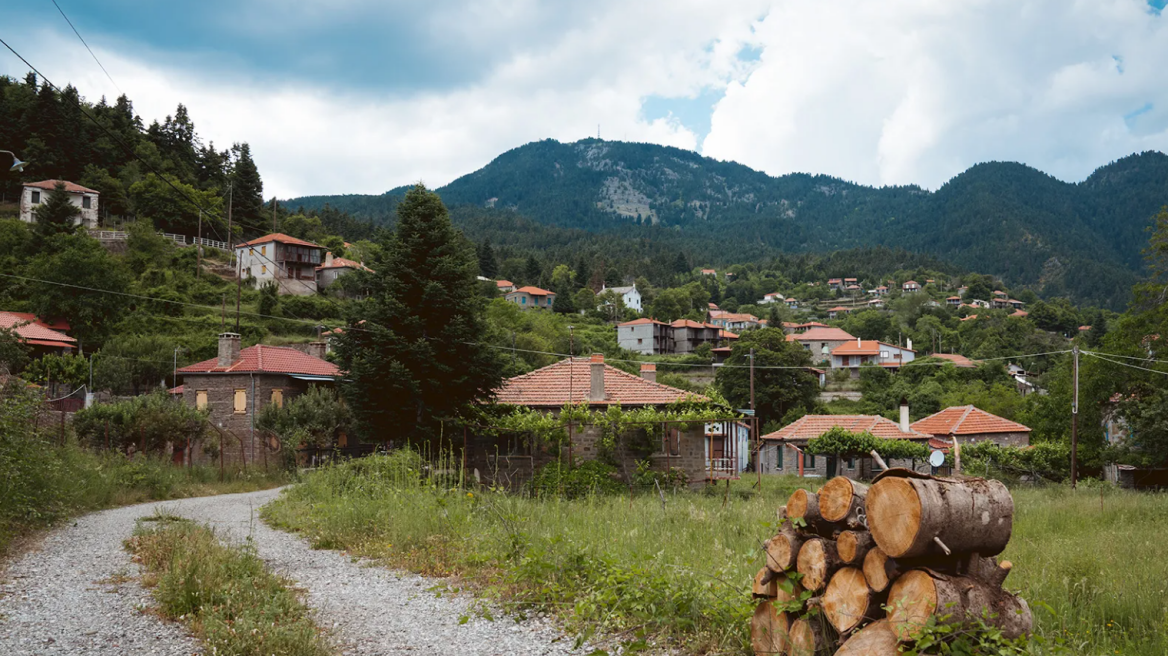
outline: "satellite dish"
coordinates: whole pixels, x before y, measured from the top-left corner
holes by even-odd
[[[933,450],[930,454],[929,458],[929,462],[931,466],[935,467],[939,467],[943,466],[945,459],[945,455],[942,451],[938,450]]]

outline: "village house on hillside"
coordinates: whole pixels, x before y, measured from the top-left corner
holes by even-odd
[[[897,368],[915,359],[915,352],[910,348],[901,347],[874,340],[857,340],[845,342],[831,351],[831,365],[833,369],[849,370],[852,378],[859,378],[861,365],[869,364],[890,368]]]
[[[646,355],[654,355],[672,353],[674,349],[673,342],[673,331],[669,324],[651,319],[643,318],[618,324],[617,329],[618,345],[623,349]]]
[[[209,423],[227,434],[233,443],[224,450],[225,459],[235,462],[245,457],[248,462],[255,462],[257,457],[263,457],[263,437],[256,434],[255,425],[257,413],[269,404],[283,405],[285,401],[305,391],[312,385],[333,385],[340,373],[336,365],[323,359],[324,342],[313,344],[314,355],[293,348],[257,345],[241,349],[241,336],[235,333],[224,333],[219,336],[217,357],[177,369],[181,382],[181,397],[186,404],[199,409],[209,409]]]
[[[963,445],[987,441],[1003,446],[1022,447],[1029,445],[1031,429],[1024,425],[1003,418],[970,405],[950,407],[911,424],[913,430],[930,435],[937,439],[930,444],[936,448],[943,449],[951,448],[954,437]]]
[[[100,192],[68,181],[45,180],[39,182],[27,183],[23,185],[20,206],[20,219],[27,223],[35,222],[34,210],[47,200],[48,194],[52,192],[58,182],[63,183],[73,205],[80,209],[80,213],[74,223],[88,229],[97,228],[99,221],[99,200]]]
[[[501,293],[506,294],[516,290],[515,284],[510,281],[506,280],[497,280],[495,282],[497,290]]]
[[[880,471],[872,459],[867,457],[846,457],[838,460],[835,456],[812,455],[803,452],[809,441],[837,427],[853,432],[868,432],[878,438],[891,439],[906,439],[923,442],[929,441],[930,435],[910,428],[908,417],[908,406],[901,406],[901,420],[899,424],[884,417],[873,415],[807,415],[775,432],[763,435],[761,439],[760,462],[763,473],[792,474],[808,477],[822,477],[829,478],[840,475],[855,479],[869,479]],[[904,467],[929,472],[928,463],[894,459],[886,463],[891,467]]]
[[[341,277],[355,271],[363,271],[372,273],[372,271],[362,263],[340,257],[333,257],[331,253],[326,253],[324,263],[315,269],[317,289],[327,289]]]
[[[325,249],[317,244],[280,233],[273,233],[235,246],[237,273],[245,279],[256,280],[257,286],[269,282],[276,282],[280,294],[291,295],[309,295],[317,293],[317,267],[323,263]]]
[[[601,294],[605,291],[612,291],[620,297],[625,307],[635,310],[638,313],[642,312],[642,297],[635,284],[630,286],[612,287],[602,287]]]
[[[47,354],[64,355],[71,353],[77,348],[77,340],[64,333],[69,330],[69,324],[62,322],[47,322],[30,313],[0,311],[0,329],[10,330],[30,349],[32,357],[40,357]]]
[[[496,392],[497,403],[528,407],[542,412],[558,414],[566,403],[587,404],[590,408],[603,410],[615,404],[626,410],[647,407],[663,408],[680,400],[709,401],[706,397],[657,383],[655,364],[642,364],[640,377],[605,364],[603,354],[595,354],[588,358],[573,357],[507,380]],[[732,430],[718,431],[699,425],[685,430],[674,428],[667,429],[662,443],[652,454],[634,454],[623,448],[618,454],[618,468],[626,479],[636,470],[636,460],[644,455],[654,470],[682,469],[693,484],[729,473],[718,468],[737,462],[737,454],[732,453],[734,441],[724,439]],[[558,459],[555,455],[531,443],[527,436],[499,436],[484,434],[468,436],[468,467],[478,471],[480,477],[493,476],[498,481],[513,485],[529,479],[539,468]],[[600,454],[599,442],[602,431],[598,426],[575,426],[565,457],[576,463],[597,459]]]
[[[812,360],[816,362],[829,361],[833,350],[845,343],[855,341],[854,337],[842,329],[824,326],[812,326],[802,332],[798,332],[799,327],[796,328],[796,334],[789,335],[787,339],[798,343],[811,352]]]
[[[551,310],[554,304],[556,293],[533,286],[524,286],[506,294],[505,299],[510,302],[514,303],[524,310],[537,309],[544,309]]]

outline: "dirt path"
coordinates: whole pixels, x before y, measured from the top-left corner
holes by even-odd
[[[260,556],[277,572],[289,577],[302,589],[319,625],[331,632],[340,653],[365,655],[420,654],[503,654],[534,655],[570,653],[571,639],[562,637],[550,624],[536,620],[519,623],[504,617],[491,622],[473,616],[462,625],[470,599],[444,594],[439,598],[432,589],[439,581],[368,566],[333,551],[312,551],[303,539],[267,527],[258,519],[258,508],[278,495],[277,490],[153,503],[90,514],[51,534],[40,548],[13,563],[0,587],[0,654],[168,654],[181,655],[199,653],[199,646],[180,625],[165,622],[142,610],[152,604],[148,593],[137,584],[138,571],[121,544],[130,536],[137,518],[154,514],[158,509],[212,525],[228,540],[253,540]]]

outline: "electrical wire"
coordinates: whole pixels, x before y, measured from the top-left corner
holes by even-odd
[[[1082,353],[1089,356],[1103,361],[1122,366],[1158,374],[1168,376],[1168,372],[1138,366],[1116,360],[1112,360],[1097,353],[1088,351],[1079,351]]]
[[[101,69],[106,76],[118,91],[124,95],[124,91],[120,87],[113,79],[109,72],[100,61],[84,39],[80,34],[77,29],[56,0],[51,0],[54,5],[85,47],[91,56]]]

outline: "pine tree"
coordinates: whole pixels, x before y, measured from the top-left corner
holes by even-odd
[[[271,225],[265,218],[262,180],[250,153],[250,149],[247,143],[235,144],[232,149],[234,160],[231,176],[233,191],[233,220],[242,227],[244,235],[248,237],[267,234]]]
[[[542,268],[539,262],[534,255],[530,255],[526,261],[524,269],[525,283],[528,285],[539,286],[542,281]]]
[[[502,366],[495,352],[478,343],[483,331],[480,315],[483,301],[475,279],[476,264],[473,246],[452,226],[446,209],[438,196],[420,184],[409,191],[397,209],[397,229],[384,245],[384,253],[370,277],[370,296],[336,347],[339,364],[348,373],[342,391],[368,439],[379,441],[403,439],[422,442],[439,434],[439,421],[456,416],[468,406],[486,400],[501,381]]]
[[[59,234],[72,234],[76,227],[76,220],[81,214],[80,208],[72,204],[70,197],[63,182],[58,181],[43,203],[39,204],[33,211],[36,224],[36,232],[43,239]]]
[[[480,275],[487,278],[494,279],[498,276],[498,265],[496,257],[488,237],[479,246],[477,250],[477,254],[479,265]]]

